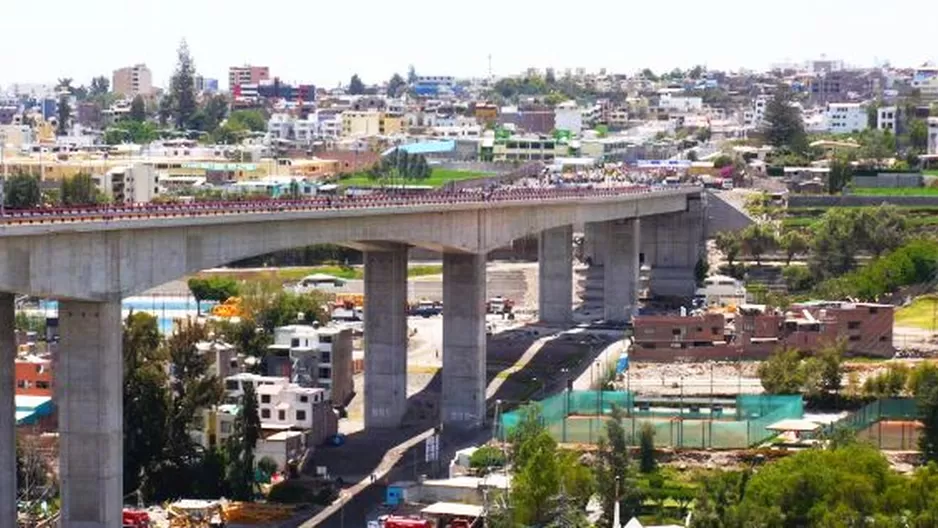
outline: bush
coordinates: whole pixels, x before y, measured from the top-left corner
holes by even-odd
[[[296,480],[287,480],[274,485],[271,489],[267,498],[269,502],[285,504],[303,504],[326,505],[331,504],[338,496],[337,491],[330,486],[323,486],[318,489],[313,489],[302,483]]]
[[[486,445],[476,450],[470,457],[470,467],[484,473],[488,468],[494,468],[503,467],[506,461],[505,455],[502,450],[494,446]]]
[[[787,288],[792,292],[798,292],[810,290],[815,285],[816,277],[807,266],[786,266],[782,272]]]

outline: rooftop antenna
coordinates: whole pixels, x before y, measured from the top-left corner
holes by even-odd
[[[490,80],[493,79],[492,61],[492,57],[491,53],[489,53],[487,59],[488,57],[488,76]]]

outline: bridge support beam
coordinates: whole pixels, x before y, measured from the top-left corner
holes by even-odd
[[[650,267],[649,286],[652,296],[693,297],[696,288],[694,273],[698,260],[705,256],[705,216],[703,206],[699,198],[694,200],[689,197],[686,210],[682,212],[650,217],[642,223],[642,251],[645,257],[645,261]]]
[[[604,279],[605,273],[604,264],[606,259],[608,231],[604,222],[593,222],[584,224],[584,258],[588,263],[586,270],[581,273],[580,290],[581,309],[591,315],[602,312],[604,305]]]
[[[473,254],[443,254],[443,349],[441,421],[458,427],[473,428],[482,426],[485,417],[486,351],[486,256]]]
[[[110,528],[121,525],[122,511],[123,431],[122,427],[123,377],[121,306],[119,301],[100,303],[72,301],[62,301],[59,305],[59,321],[62,346],[57,361],[55,390],[57,401],[60,440],[61,526],[65,528]]]
[[[364,255],[365,268],[364,285],[365,302],[364,311],[365,367],[365,415],[364,420],[366,428],[399,427],[406,409],[407,388],[407,246],[402,244],[388,245],[385,251],[366,251]]]
[[[639,284],[639,253],[640,219],[630,219],[605,223],[608,230],[608,241],[604,280],[604,321],[624,322],[630,319],[637,305]]]
[[[14,295],[9,293],[0,293],[0,526],[17,526],[16,493],[15,425],[15,351],[16,345],[14,327]]]
[[[540,321],[551,324],[569,324],[572,320],[572,288],[573,280],[572,255],[573,233],[572,225],[568,225],[544,231],[539,234],[538,254],[539,276],[538,282],[539,294],[538,300]]]

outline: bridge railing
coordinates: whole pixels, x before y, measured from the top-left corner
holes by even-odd
[[[317,196],[294,200],[284,199],[241,200],[181,203],[119,204],[49,208],[7,209],[0,219],[0,224],[34,224],[101,221],[222,215],[249,213],[262,213],[404,207],[432,205],[504,203],[584,198],[599,198],[648,193],[676,187],[620,186],[621,187],[519,188],[484,191],[476,189],[456,192],[432,192],[424,194],[375,194],[359,196]]]

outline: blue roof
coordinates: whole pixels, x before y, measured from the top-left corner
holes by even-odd
[[[454,152],[456,145],[454,140],[445,140],[443,141],[433,141],[414,143],[399,146],[387,150],[381,155],[387,155],[397,149],[403,150],[409,154],[432,154]]]

